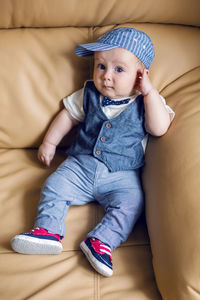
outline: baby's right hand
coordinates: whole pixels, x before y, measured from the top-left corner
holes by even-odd
[[[56,150],[56,146],[47,142],[45,142],[41,144],[38,151],[38,159],[47,166],[49,167],[52,160],[55,154]]]

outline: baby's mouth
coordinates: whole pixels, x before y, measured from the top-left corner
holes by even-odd
[[[106,89],[113,89],[113,87],[111,86],[104,85],[103,88]]]

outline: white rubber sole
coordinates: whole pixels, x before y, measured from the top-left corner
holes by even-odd
[[[63,248],[61,243],[56,241],[49,240],[45,240],[33,237],[22,235],[16,235],[11,241],[11,245],[14,251],[15,251],[22,254],[49,254],[57,254],[61,253]]]
[[[111,277],[113,274],[113,270],[108,267],[104,264],[100,262],[96,259],[95,258],[92,254],[90,250],[87,246],[83,240],[80,245],[80,247],[83,252],[90,263],[95,270],[102,275],[106,277]]]

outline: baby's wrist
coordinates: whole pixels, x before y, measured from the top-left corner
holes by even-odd
[[[148,89],[150,90],[144,93],[143,94],[144,97],[150,96],[152,94],[156,92],[157,94],[157,90],[153,87],[150,89]]]
[[[41,143],[44,145],[56,147],[57,145],[49,141],[46,140]]]

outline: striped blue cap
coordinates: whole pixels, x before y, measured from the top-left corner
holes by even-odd
[[[86,44],[81,44],[76,47],[75,52],[78,56],[85,57],[93,55],[95,51],[103,51],[112,49],[117,48],[123,48],[131,52],[144,64],[147,69],[149,69],[155,55],[152,42],[149,36],[145,33],[139,30],[129,27],[121,27],[116,29],[115,29],[108,32],[101,37],[95,42]]]

